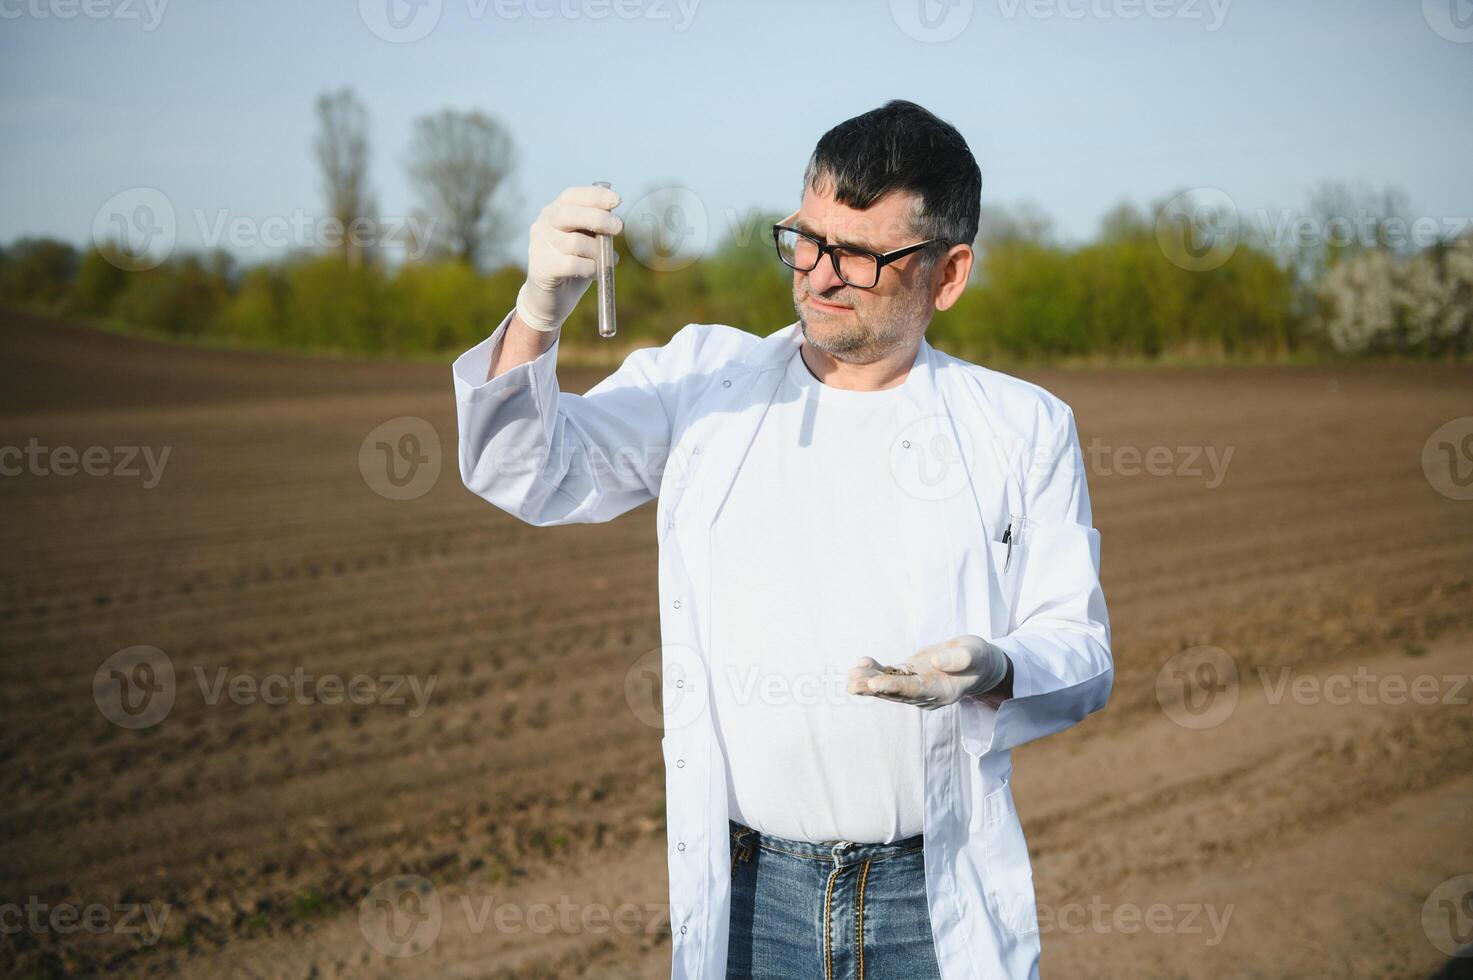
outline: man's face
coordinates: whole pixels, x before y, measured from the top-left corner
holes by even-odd
[[[924,332],[934,310],[930,273],[922,267],[922,254],[913,253],[882,267],[877,285],[868,289],[851,286],[837,277],[830,257],[826,254],[811,272],[793,272],[794,304],[806,339],[814,347],[847,362],[868,363],[907,345]],[[862,212],[838,203],[831,197],[832,185],[805,189],[799,213],[787,223],[824,242],[856,245],[881,254],[920,241],[911,228],[911,217],[918,202],[916,195],[908,192],[890,193]]]

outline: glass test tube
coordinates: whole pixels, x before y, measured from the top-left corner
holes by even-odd
[[[609,338],[615,336],[616,326],[614,291],[614,250],[611,235],[596,235],[597,243],[596,274],[598,297],[598,329],[600,337]],[[596,181],[595,186],[611,188],[611,183],[607,181]]]

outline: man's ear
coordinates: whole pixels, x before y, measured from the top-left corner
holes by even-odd
[[[974,250],[969,245],[953,245],[938,262],[935,270],[936,284],[935,308],[940,312],[948,309],[957,302],[966,288],[975,258]]]

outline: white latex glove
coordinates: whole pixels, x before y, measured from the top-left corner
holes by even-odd
[[[926,647],[899,665],[915,671],[913,675],[883,674],[881,664],[867,656],[849,672],[848,692],[911,704],[926,709],[933,709],[954,703],[964,697],[977,697],[993,689],[1005,679],[1010,664],[1003,651],[976,635],[964,635],[959,637]]]
[[[518,293],[515,312],[528,327],[545,332],[557,330],[567,319],[595,277],[597,248],[596,234],[618,235],[623,229],[623,220],[610,212],[622,199],[613,190],[594,186],[569,187],[543,209],[531,227],[528,255],[528,277]],[[615,252],[614,265],[619,261]]]

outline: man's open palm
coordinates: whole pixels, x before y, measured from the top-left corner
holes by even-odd
[[[979,696],[996,687],[1006,676],[1008,661],[1003,652],[982,638],[972,635],[964,635],[922,649],[899,665],[912,673],[902,674],[885,673],[883,665],[870,657],[865,657],[849,672],[848,693],[873,696],[931,709],[948,705],[968,696]]]

